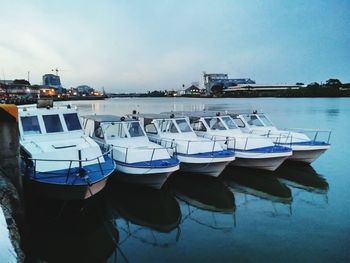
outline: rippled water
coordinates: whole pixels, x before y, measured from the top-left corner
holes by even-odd
[[[264,262],[287,261],[349,261],[350,227],[350,176],[349,172],[350,110],[350,99],[335,98],[291,99],[262,98],[258,99],[201,99],[179,98],[122,98],[103,101],[91,101],[73,102],[82,114],[101,113],[120,115],[136,110],[145,113],[153,113],[172,110],[264,110],[279,127],[328,128],[333,131],[331,141],[332,147],[311,166],[286,164],[273,173],[228,167],[218,179],[175,173],[160,191],[119,183],[112,179],[104,191],[88,201],[65,203],[28,196],[27,201],[28,222],[31,228],[29,261],[39,259],[52,262],[175,262],[260,261]]]

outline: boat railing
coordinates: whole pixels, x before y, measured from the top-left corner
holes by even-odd
[[[191,143],[192,145],[196,143],[203,143],[203,140],[193,139],[194,140],[188,139],[174,139],[162,138],[160,139],[155,139],[151,140],[161,145],[167,147],[168,143],[170,144],[169,147],[174,150],[172,151],[175,153],[179,153],[178,148],[179,141],[180,142],[185,142],[186,144],[186,151],[184,152],[180,152],[183,154],[189,154],[190,147]],[[209,141],[212,143],[211,152],[214,152],[216,148],[217,145],[222,146],[219,144],[217,144],[221,141],[225,142],[226,140],[227,139],[219,140],[215,139],[217,140]],[[207,142],[209,142],[208,141],[204,141]]]
[[[115,145],[111,145],[110,148],[113,149],[121,149],[122,153],[123,151],[125,155],[124,158],[124,163],[128,163],[128,159],[129,153],[130,155],[129,149],[148,150],[151,154],[149,160],[146,161],[152,162],[157,151],[162,151],[166,150],[171,156],[171,148],[169,147],[155,148],[157,147],[145,147],[147,146],[139,147],[128,147]],[[116,156],[115,159],[117,158]]]
[[[236,149],[236,138],[231,136],[217,135],[211,135],[205,134],[201,135],[196,135],[207,139],[209,139],[212,141],[221,143],[220,145],[223,147],[227,147],[223,149],[229,150],[227,149],[232,149],[235,151]],[[233,148],[229,145],[232,145],[230,142],[232,142],[233,143]],[[222,145],[224,144],[225,146]]]
[[[309,136],[312,140],[312,142],[322,141],[328,144],[330,143],[330,140],[332,132],[331,130],[316,129],[298,128],[289,128],[287,129],[282,129],[285,131],[302,133]],[[295,136],[294,139],[296,139]]]
[[[107,151],[96,157],[88,159],[89,158],[82,159],[81,154],[81,150],[78,150],[78,159],[71,160],[65,159],[51,159],[33,158],[26,156],[21,155],[20,157],[24,160],[26,172],[30,169],[33,169],[33,173],[34,179],[37,179],[37,174],[39,173],[37,170],[37,162],[65,162],[69,163],[67,174],[64,174],[58,177],[66,177],[66,182],[67,184],[69,178],[72,174],[73,167],[73,164],[78,163],[79,171],[79,176],[84,177],[86,176],[85,172],[83,168],[83,164],[95,161],[97,161],[99,165],[99,169],[101,173],[103,176],[105,175],[102,166],[100,159],[106,157],[110,154],[112,155],[112,161],[113,159],[113,152],[111,149]],[[48,173],[52,173],[50,172],[39,172],[43,174]]]

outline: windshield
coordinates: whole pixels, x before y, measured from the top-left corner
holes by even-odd
[[[226,128],[220,119],[221,118],[215,117],[211,118],[204,118],[205,121],[212,131],[213,130],[226,130]]]
[[[244,121],[243,123],[242,119],[238,118],[233,118],[234,123],[240,128],[244,128],[245,126]]]
[[[245,115],[244,117],[248,124],[252,126],[259,126],[261,127],[265,125],[260,121],[256,115]]]
[[[55,114],[51,115],[43,115],[43,119],[45,126],[47,134],[48,133],[63,132],[63,130],[61,122],[58,114]]]
[[[75,113],[71,113],[67,114],[63,114],[64,116],[65,121],[67,126],[68,131],[81,130],[81,125],[77,114]]]
[[[179,132],[173,120],[159,120],[157,121],[161,132],[166,133],[179,133]]]
[[[227,116],[226,117],[222,117],[222,119],[229,129],[237,129],[237,127],[235,123],[234,122],[231,117]]]
[[[131,137],[138,137],[145,136],[145,135],[139,123],[137,122],[128,122],[127,125],[127,129]]]
[[[176,122],[177,123],[179,128],[181,132],[192,132],[191,128],[190,127],[185,119],[177,119]]]
[[[128,137],[127,134],[124,129],[122,123],[113,123],[109,125],[108,125],[106,129],[105,130],[105,137],[107,137],[107,139],[112,139],[117,137],[120,138],[126,138]]]
[[[266,126],[274,126],[272,122],[263,114],[260,114],[258,115],[260,119],[265,125]]]
[[[21,117],[21,121],[24,135],[37,134],[41,134],[41,130],[39,125],[38,118],[37,116],[30,116],[26,117]]]

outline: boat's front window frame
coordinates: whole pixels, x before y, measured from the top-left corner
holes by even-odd
[[[215,131],[216,130],[227,130],[227,128],[223,122],[219,117],[205,117],[204,120],[210,129],[211,130]]]
[[[157,120],[157,123],[160,130],[160,132],[165,133],[180,133],[180,131],[175,122],[174,119],[164,119],[160,120]]]
[[[245,128],[246,126],[245,122],[239,117],[231,117],[234,122],[238,128]]]
[[[82,130],[82,126],[81,124],[77,113],[64,113],[63,115],[68,132],[69,131],[73,131]]]
[[[105,128],[104,129],[104,134],[105,138],[110,139],[118,139],[116,138],[122,139],[129,138],[130,136],[123,122],[113,122],[108,124],[107,124]],[[108,132],[109,128],[110,129],[114,132],[112,133]],[[115,128],[115,130],[112,130],[111,127]]]
[[[38,116],[21,116],[21,123],[22,127],[23,135],[33,135],[42,134],[42,133],[39,121]],[[27,121],[28,119],[28,123]],[[30,120],[30,124],[29,122]]]
[[[129,121],[131,122],[126,122],[126,128],[128,132],[130,137],[132,138],[137,137],[142,137],[146,136],[139,122],[137,121]]]
[[[256,114],[245,114],[247,115],[243,115],[243,117],[245,120],[250,126],[262,127],[266,126],[264,124],[259,118]]]
[[[56,113],[52,114],[48,114],[42,115],[42,117],[45,128],[47,134],[54,133],[59,133],[64,132],[60,116],[60,114]]]
[[[194,131],[192,130],[190,125],[188,123],[186,119],[182,118],[183,119],[176,119],[175,121],[178,128],[181,132],[181,133],[185,133],[192,132]]]
[[[258,116],[261,122],[263,122],[264,126],[265,126],[269,127],[274,126],[274,125],[270,119],[264,114],[260,113],[262,114],[258,114]]]
[[[234,121],[230,116],[222,116],[221,119],[224,124],[227,128],[227,129],[231,130],[238,129],[238,127]]]

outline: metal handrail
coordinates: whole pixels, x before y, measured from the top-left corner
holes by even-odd
[[[32,158],[25,156],[21,155],[20,157],[25,160],[28,161],[26,160],[34,161],[33,170],[34,168],[34,178],[37,178],[37,169],[36,169],[38,160],[39,161],[54,162],[69,162],[68,172],[67,173],[65,182],[67,183],[69,178],[71,174],[72,163],[74,162],[78,162],[79,164],[79,174],[81,177],[80,173],[83,171],[82,163],[89,162],[96,160],[98,161],[99,166],[101,174],[104,175],[104,174],[100,160],[100,158],[106,156],[112,151],[110,150],[101,155],[91,159],[87,159],[83,160],[82,159],[76,160],[64,160],[58,159],[60,160],[54,159],[40,159]],[[84,179],[88,181],[88,176],[84,174]],[[79,159],[81,156],[81,150],[78,150]],[[26,169],[30,168],[29,164],[27,162],[26,165]],[[113,151],[112,154],[113,156]]]
[[[154,139],[158,144],[162,145],[162,142],[169,143],[167,142],[171,142],[171,145],[175,144],[174,151],[176,153],[178,152],[177,149],[178,144],[174,141],[180,141],[187,142],[186,152],[184,153],[189,154],[189,150],[190,146],[191,143],[202,142],[204,141],[200,140],[196,140],[178,139],[170,139],[162,138],[160,139]],[[218,140],[214,140],[213,143],[212,152],[214,152],[216,143],[216,141],[220,141]],[[225,140],[227,139],[223,140],[221,141],[227,141]]]
[[[101,155],[97,157],[91,158],[93,159],[77,160],[73,160],[55,159],[41,159],[31,158],[26,156],[20,155],[20,157],[27,160],[38,161],[47,161],[70,162],[90,162],[105,156],[109,154],[111,151],[111,149]]]
[[[333,131],[328,130],[312,129],[304,129],[294,128],[292,129],[284,129],[279,131],[281,132],[276,131],[275,133],[277,137],[278,134],[278,136],[275,140],[276,145],[277,144],[282,144],[282,139],[284,140],[283,144],[288,144],[292,145],[294,139],[295,140],[299,138],[297,137],[293,137],[292,132],[306,133],[305,136],[306,134],[311,132],[315,134],[311,136],[311,140],[312,142],[316,142],[319,137],[322,136],[319,134],[327,134],[327,139],[323,142],[325,142],[329,144],[332,132]],[[262,136],[265,136],[270,138],[270,131],[266,134],[262,134]]]

